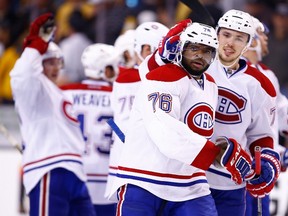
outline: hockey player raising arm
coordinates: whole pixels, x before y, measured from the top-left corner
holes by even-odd
[[[132,109],[122,154],[118,166],[118,172],[111,192],[118,192],[118,198],[117,215],[177,215],[181,216],[192,215],[217,215],[214,201],[211,196],[208,183],[204,172],[213,163],[223,166],[230,173],[235,184],[241,184],[251,169],[251,161],[250,157],[235,140],[220,136],[215,143],[208,140],[213,135],[213,131],[218,89],[212,77],[204,73],[214,59],[218,45],[217,35],[212,27],[198,23],[192,23],[180,36],[180,49],[176,54],[176,61],[159,67],[149,72],[136,95],[134,105]]]
[[[85,144],[81,134],[79,124],[73,114],[73,109],[72,105],[64,96],[60,89],[56,86],[55,82],[60,69],[63,67],[63,57],[58,46],[50,41],[53,36],[54,28],[54,19],[52,14],[48,13],[40,16],[31,24],[29,34],[25,39],[24,44],[24,50],[21,56],[17,61],[11,73],[11,84],[15,103],[15,107],[19,115],[21,124],[21,132],[25,145],[23,149],[23,159],[24,185],[30,200],[30,216],[37,216],[76,215],[91,216],[95,215],[89,194],[85,183],[86,177],[83,170],[82,155]]]

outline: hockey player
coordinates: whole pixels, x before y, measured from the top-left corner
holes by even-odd
[[[93,216],[95,215],[89,194],[85,183],[86,177],[83,169],[82,154],[84,150],[84,143],[78,121],[73,114],[73,109],[72,105],[55,84],[56,77],[63,65],[63,61],[60,49],[50,41],[55,30],[54,23],[54,19],[52,14],[48,13],[40,16],[31,23],[29,34],[25,39],[24,44],[24,50],[21,56],[17,61],[11,73],[11,84],[15,102],[15,106],[20,118],[21,135],[25,144],[23,147],[23,159],[24,185],[30,200],[30,215],[33,216],[43,215],[48,216],[61,215],[88,215]]]
[[[226,171],[212,164],[206,174],[217,209],[219,216],[243,216],[245,213],[245,200],[246,188],[252,194],[257,197],[262,197],[271,191],[279,175],[280,169],[279,155],[274,149],[273,134],[272,125],[274,124],[275,110],[275,101],[276,93],[274,88],[270,81],[261,73],[256,69],[250,66],[240,57],[246,51],[250,45],[255,33],[252,17],[247,13],[236,10],[229,10],[219,19],[217,29],[218,38],[219,42],[218,59],[212,63],[207,72],[214,77],[219,89],[218,105],[216,111],[216,121],[214,133],[212,140],[215,140],[219,135],[223,135],[235,138],[254,158],[254,150],[256,146],[262,147],[261,156],[261,174],[256,176],[245,184],[236,185],[230,179],[230,174]],[[253,168],[255,168],[255,159],[253,162]]]
[[[85,153],[83,157],[84,163],[84,169],[88,179],[87,185],[97,216],[114,216],[116,212],[116,206],[115,202],[108,201],[104,196],[107,181],[110,149],[112,133],[112,130],[106,122],[108,119],[113,118],[113,112],[111,108],[110,97],[112,89],[112,83],[118,73],[118,68],[119,56],[117,51],[114,46],[100,43],[96,43],[87,47],[84,51],[81,58],[85,74],[87,78],[80,83],[70,84],[62,87],[65,93],[71,100],[77,114],[77,118],[80,123],[83,136],[86,144]]]
[[[263,57],[269,53],[268,44],[268,37],[267,35],[269,31],[266,26],[257,19],[253,17],[253,21],[255,30],[255,36],[252,41],[250,46],[247,51],[243,55],[245,59],[251,66],[256,68],[268,78],[272,83],[275,88],[276,92],[276,102],[275,123],[273,126],[275,149],[280,153],[281,159],[281,166],[282,170],[285,170],[288,164],[287,158],[288,158],[287,150],[285,147],[278,145],[279,141],[278,136],[279,132],[283,131],[287,131],[287,120],[288,100],[280,91],[278,79],[274,73],[265,65],[261,62]],[[250,216],[257,215],[257,199],[251,196],[250,193],[246,193],[246,198],[247,206],[245,215]],[[269,195],[262,198],[262,216],[270,216],[269,207]]]
[[[206,179],[205,172],[213,162],[220,164],[228,170],[237,184],[241,184],[251,167],[250,157],[235,140],[222,137],[216,140],[216,144],[208,140],[213,134],[214,119],[217,102],[217,86],[211,76],[203,73],[213,61],[218,47],[218,42],[216,32],[212,27],[197,23],[193,23],[182,32],[180,36],[181,45],[179,49],[174,50],[177,57],[175,64],[167,64],[149,72],[142,83],[135,97],[135,101],[130,116],[130,120],[127,128],[125,142],[118,166],[118,173],[113,185],[112,192],[118,191],[119,200],[117,210],[117,215],[173,215],[177,216],[196,215],[217,215],[215,205],[210,193],[209,186]]]
[[[158,48],[158,44],[166,34],[168,32],[168,28],[162,24],[157,22],[145,22],[137,27],[134,33],[134,47],[133,51],[136,62],[132,68],[119,67],[119,75],[113,84],[113,89],[111,97],[111,102],[114,113],[114,120],[124,133],[126,132],[127,124],[129,118],[135,95],[137,91],[140,84],[140,77],[138,67],[143,60],[144,59]],[[106,196],[108,197],[115,174],[117,171],[117,165],[119,156],[120,156],[123,145],[122,141],[116,136],[115,136],[113,144],[111,148],[110,160],[109,173]]]

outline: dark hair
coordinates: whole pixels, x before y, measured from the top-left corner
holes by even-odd
[[[70,14],[69,19],[68,21],[70,25],[75,31],[80,32],[84,32],[85,28],[86,24],[85,26],[86,21],[82,13],[79,9],[76,9]]]

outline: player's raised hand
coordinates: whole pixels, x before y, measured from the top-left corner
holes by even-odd
[[[29,35],[24,39],[23,48],[29,47],[37,49],[40,53],[40,54],[44,54],[48,48],[48,44],[53,38],[55,30],[55,24],[54,17],[52,13],[46,13],[38,17],[31,23],[29,31]]]
[[[244,150],[242,148],[240,144],[236,142],[237,141],[233,139],[229,139],[226,137],[218,137],[215,144],[221,148],[221,152],[219,156],[219,160],[217,160],[220,164],[222,166],[231,174],[231,178],[236,184],[240,184],[244,181],[246,176],[251,172],[252,172],[252,161],[250,155]]]
[[[179,42],[180,42],[179,38],[182,31],[186,29],[185,28],[191,24],[192,22],[189,18],[178,23],[170,29],[166,36],[160,41],[158,49],[159,54],[162,60],[167,63],[174,61],[175,58],[179,47]]]
[[[255,175],[255,177],[247,182],[247,186],[246,187],[252,196],[257,197],[264,197],[264,196],[269,194],[273,188],[279,176],[280,170],[281,169],[280,160],[279,154],[275,151],[271,149],[267,148],[262,148],[261,153],[261,171],[260,175]],[[252,166],[253,170],[255,167],[255,161],[254,159]]]

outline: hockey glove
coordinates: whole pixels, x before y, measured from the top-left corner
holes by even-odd
[[[192,22],[189,18],[178,23],[170,29],[166,36],[160,42],[158,49],[159,54],[163,62],[168,63],[174,61],[176,57],[180,43],[180,38],[179,38],[181,33],[186,27],[192,23]]]
[[[252,196],[257,197],[264,197],[264,196],[269,194],[273,188],[279,176],[280,170],[281,169],[280,160],[279,154],[275,151],[271,149],[267,148],[263,148],[261,151],[261,171],[260,175],[256,175],[253,179],[248,181],[246,187]],[[255,161],[254,159],[252,166],[253,170],[255,167]]]
[[[237,141],[233,139],[229,139],[226,137],[218,137],[215,144],[221,148],[221,152],[219,164],[224,167],[231,175],[231,179],[237,184],[242,184],[245,179],[246,175],[250,173],[252,168],[252,161],[248,153],[244,150],[242,148],[240,144],[236,142]]]
[[[23,48],[29,47],[37,49],[40,53],[40,54],[44,54],[48,48],[48,44],[53,38],[55,30],[56,29],[54,23],[54,17],[52,13],[45,13],[37,18],[31,23],[29,31],[29,34],[24,40]]]

